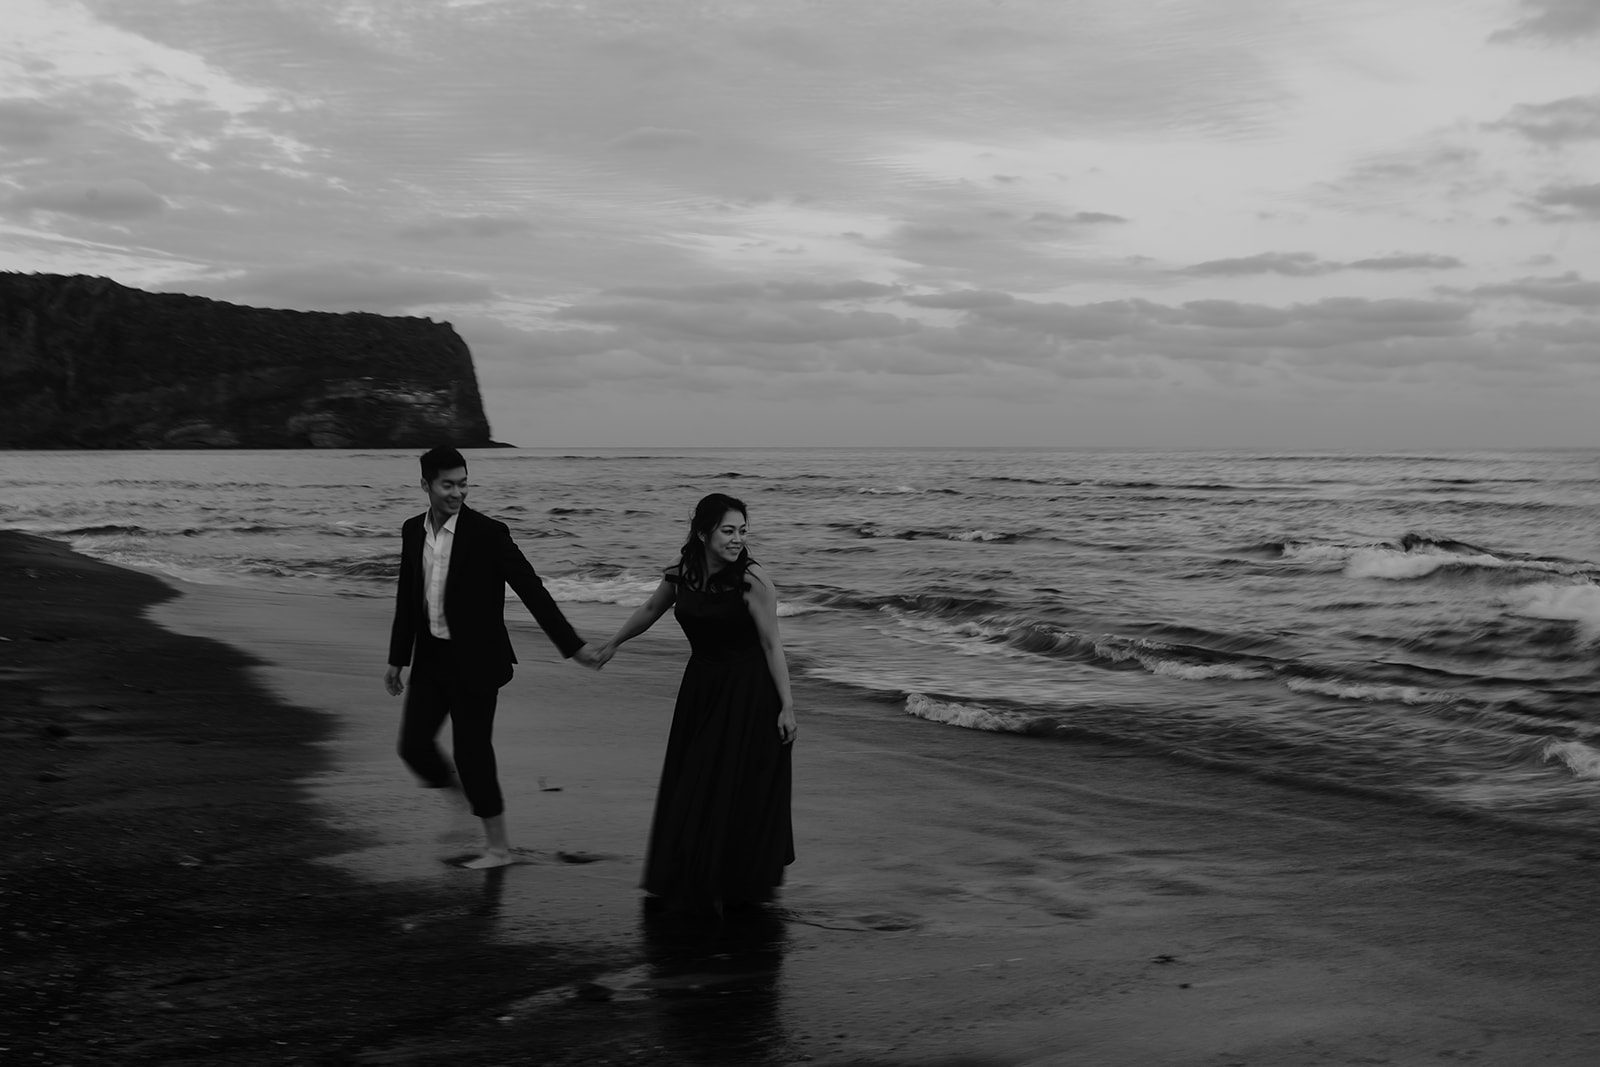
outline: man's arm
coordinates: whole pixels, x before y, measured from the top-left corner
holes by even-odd
[[[418,596],[416,568],[410,566],[410,540],[403,526],[400,571],[397,579],[394,617],[392,623],[388,661],[389,667],[385,677],[386,688],[391,695],[399,695],[404,689],[400,674],[401,668],[410,664],[415,636],[415,617],[411,608]]]
[[[576,633],[524,555],[511,538],[508,528],[497,521],[494,525],[492,552],[502,576],[565,658],[576,657],[587,666],[594,666],[592,653],[579,654],[586,644]]]

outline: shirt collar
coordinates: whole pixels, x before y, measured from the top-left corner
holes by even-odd
[[[461,513],[459,510],[457,513],[449,517],[437,533],[441,534],[448,532],[453,536],[456,531],[456,525]],[[424,531],[430,536],[437,536],[432,525],[430,511],[425,511],[423,515]]]

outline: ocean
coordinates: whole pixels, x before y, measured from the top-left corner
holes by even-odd
[[[614,450],[505,449],[470,453],[473,507],[505,520],[557,599],[621,621],[677,555],[694,502],[707,491],[726,491],[748,503],[752,552],[778,581],[786,647],[795,676],[870,694],[872,708],[960,731],[1019,733],[1042,747],[1093,741],[1307,788],[1377,795],[1403,804],[1582,836],[1600,831],[1600,450],[1383,455],[991,449],[784,449]],[[413,453],[360,451],[0,452],[0,527],[60,538],[87,555],[192,582],[377,598],[392,596],[400,522],[424,507]]]

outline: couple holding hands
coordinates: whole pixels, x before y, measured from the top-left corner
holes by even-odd
[[[429,509],[403,524],[401,562],[385,683],[390,695],[406,694],[399,741],[399,755],[428,787],[459,788],[484,827],[485,851],[463,865],[477,870],[513,863],[491,737],[498,690],[510,680],[516,658],[504,623],[505,587],[509,585],[562,654],[598,671],[628,639],[643,633],[671,608],[688,638],[692,652],[679,689],[650,834],[642,888],[668,906],[721,913],[725,906],[770,900],[794,854],[790,816],[791,752],[797,730],[772,581],[746,551],[747,511],[742,501],[715,493],[699,501],[677,561],[666,568],[656,589],[597,650],[578,637],[503,524],[467,507],[468,466],[457,449],[436,447],[421,457],[421,479]],[[441,752],[435,739],[447,716],[451,720],[454,767]]]

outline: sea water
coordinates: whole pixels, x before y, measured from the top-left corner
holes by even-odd
[[[1387,455],[940,449],[566,450],[503,449],[471,452],[471,505],[505,521],[557,600],[625,617],[675,558],[697,498],[721,490],[748,503],[752,551],[778,582],[785,642],[795,675],[870,693],[886,714],[935,721],[953,730],[1013,732],[1046,746],[1094,740],[1302,786],[1377,794],[1409,804],[1580,835],[1600,830],[1600,451],[1547,451]],[[89,555],[190,581],[370,597],[392,597],[401,521],[424,508],[414,453],[362,451],[0,452],[0,527],[56,537]]]

